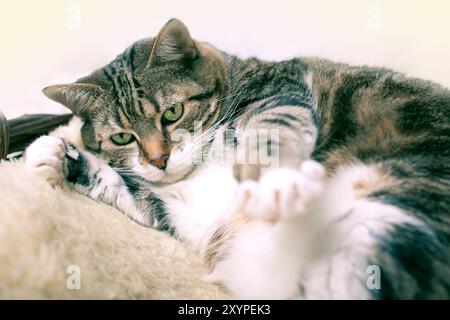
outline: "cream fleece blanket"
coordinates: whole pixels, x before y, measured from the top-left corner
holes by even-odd
[[[215,286],[199,280],[206,272],[199,258],[193,251],[164,233],[140,226],[127,218],[117,210],[78,194],[57,188],[53,189],[45,180],[31,175],[25,169],[22,161],[0,163],[0,298],[47,299],[121,299],[215,299],[226,298],[225,293]],[[80,280],[80,290],[72,281],[75,274]]]

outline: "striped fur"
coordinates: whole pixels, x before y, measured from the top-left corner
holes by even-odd
[[[408,78],[391,70],[343,65],[316,58],[302,58],[279,62],[267,62],[252,58],[243,60],[219,51],[208,44],[192,40],[186,27],[178,20],[171,20],[155,38],[138,41],[108,65],[73,84],[48,87],[44,92],[51,98],[67,106],[84,121],[81,132],[85,151],[58,138],[41,138],[29,147],[25,157],[30,170],[42,173],[53,183],[65,182],[84,194],[117,207],[138,222],[166,230],[199,250],[212,270],[209,280],[221,282],[236,296],[248,298],[371,298],[399,299],[420,298],[449,298],[450,292],[450,91],[430,82]],[[171,150],[167,166],[163,171],[144,162],[144,155],[148,146]],[[184,102],[184,114],[175,124],[163,125],[160,114],[176,102]],[[111,143],[110,136],[119,132],[135,134],[136,142],[120,147]],[[370,287],[368,271],[381,269],[379,287]],[[203,131],[202,139],[172,138],[181,131],[192,136],[199,128]],[[260,162],[261,150],[270,163]],[[200,161],[191,161],[200,152]],[[257,162],[249,162],[256,153]]]

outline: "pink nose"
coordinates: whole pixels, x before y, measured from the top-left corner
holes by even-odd
[[[156,158],[155,158],[149,161],[151,165],[152,165],[158,168],[159,169],[163,170],[165,169],[167,165],[167,161],[169,157],[169,154],[164,154]]]

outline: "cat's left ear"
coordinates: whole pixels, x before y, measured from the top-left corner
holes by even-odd
[[[185,61],[187,62],[193,60],[198,57],[199,53],[195,43],[191,36],[187,27],[178,19],[170,19],[161,30],[155,39],[147,66],[148,67],[160,63],[175,61]]]
[[[72,111],[76,115],[82,117],[84,112],[88,106],[92,104],[101,94],[103,90],[100,86],[95,85],[91,84],[77,83],[68,84],[56,85],[49,86],[43,89],[43,93],[50,99],[63,105]]]

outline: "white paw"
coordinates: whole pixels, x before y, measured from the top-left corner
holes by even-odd
[[[25,156],[25,166],[27,170],[45,178],[52,186],[59,184],[63,181],[65,175],[64,170],[65,150],[63,141],[59,138],[48,136],[42,136],[35,141],[26,149]]]
[[[252,181],[245,181],[240,184],[237,195],[237,205],[249,218],[275,222],[279,220],[300,215],[306,212],[310,204],[322,191],[325,178],[325,169],[318,163],[312,160],[308,160],[302,163],[300,170],[284,168],[274,169],[265,173],[258,182]]]

